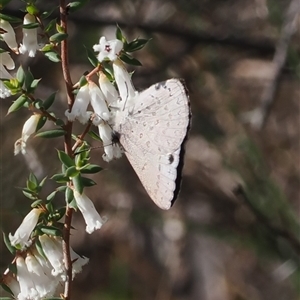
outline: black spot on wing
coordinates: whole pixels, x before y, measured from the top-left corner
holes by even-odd
[[[170,164],[172,164],[174,160],[174,157],[171,153],[168,158]]]

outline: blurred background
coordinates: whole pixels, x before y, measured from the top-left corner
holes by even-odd
[[[102,35],[113,39],[117,23],[122,28],[129,41],[137,37],[151,39],[144,49],[135,55],[144,65],[135,69],[133,80],[137,89],[142,90],[154,83],[175,77],[184,79],[189,91],[192,114],[192,124],[187,143],[181,193],[170,211],[162,211],[152,203],[125,157],[108,164],[102,160],[101,143],[92,142],[100,148],[91,151],[92,162],[100,164],[104,169],[94,180],[99,184],[87,191],[101,215],[110,218],[100,231],[87,235],[81,213],[74,214],[72,246],[77,252],[90,258],[90,262],[75,280],[73,299],[110,300],[299,300],[300,284],[299,198],[300,180],[299,133],[300,63],[299,2],[279,0],[192,0],[188,1],[142,0],[99,1],[91,0],[83,9],[69,16],[70,59],[73,82],[77,82],[83,73],[92,69],[86,57],[84,45],[92,49]],[[6,233],[14,232],[31,205],[18,188],[24,186],[30,170],[39,178],[59,172],[55,148],[64,149],[60,138],[51,140],[31,139],[28,144],[28,155],[13,157],[13,143],[20,137],[22,125],[30,114],[24,109],[8,116],[6,112],[11,103],[10,99],[2,99],[0,103],[1,164],[0,175],[0,229]],[[58,97],[53,109],[58,117],[63,117],[66,106],[65,88],[59,64],[51,63],[40,52],[34,60],[21,56],[15,57],[22,66],[30,66],[35,78],[42,78],[37,94],[43,99],[58,90]],[[0,269],[3,273],[12,257],[1,241]],[[12,1],[4,13],[23,17],[19,1]],[[43,192],[46,197],[57,185],[49,179]],[[53,5],[53,1],[37,1],[39,7]],[[75,133],[80,134],[84,128],[76,124]],[[61,195],[55,199],[61,205],[65,198]],[[45,128],[53,128],[49,121]]]

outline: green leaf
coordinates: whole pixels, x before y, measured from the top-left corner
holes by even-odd
[[[43,187],[47,179],[47,176],[46,176],[40,181],[39,186],[41,189]]]
[[[89,178],[83,177],[82,178],[82,184],[86,187],[91,187],[95,185],[97,185],[97,183],[93,180]]]
[[[68,187],[64,185],[64,186],[57,187],[56,190],[56,191],[60,192],[64,192],[67,188]]]
[[[9,22],[10,23],[21,23],[22,21],[22,19],[12,16],[10,16],[0,13],[0,19],[2,19]]]
[[[81,172],[77,170],[75,166],[72,166],[70,167],[66,170],[66,176],[70,177],[68,178],[72,177],[71,178],[76,176]]]
[[[27,88],[27,92],[29,93],[33,93],[35,90],[38,84],[41,79],[34,79],[31,83],[29,87]]]
[[[40,99],[36,99],[33,103],[34,107],[38,109],[41,109],[43,104],[42,100]]]
[[[7,115],[18,110],[22,107],[23,107],[25,103],[29,101],[29,98],[25,95],[21,95],[18,99],[14,101],[12,105],[10,106],[8,110]]]
[[[3,231],[3,240],[6,246],[10,253],[14,254],[15,253],[15,249],[11,244],[10,239],[9,241],[8,235],[7,237]]]
[[[43,200],[39,199],[35,201],[31,204],[31,208],[34,208],[40,206],[43,202]]]
[[[41,14],[41,18],[46,19],[51,16],[53,12],[57,9],[58,9],[58,6],[54,6],[51,10],[42,12]]]
[[[99,63],[98,59],[97,58],[93,51],[88,48],[85,46],[83,47],[85,47],[88,59],[92,65],[92,66],[97,67]]]
[[[27,29],[34,29],[39,27],[39,23],[35,22],[35,23],[24,24],[23,23],[22,28]]]
[[[24,70],[22,66],[21,65],[18,69],[16,76],[16,78],[20,84],[20,86],[23,86],[25,79],[25,74]]]
[[[54,45],[52,44],[46,44],[43,46],[44,47],[40,49],[40,51],[45,52],[53,51]]]
[[[49,109],[52,105],[54,102],[56,96],[56,92],[52,93],[43,103],[43,106],[45,110]]]
[[[49,38],[50,42],[58,43],[66,39],[67,39],[68,35],[69,34],[63,33],[57,33],[53,35]]]
[[[93,131],[89,131],[88,134],[89,136],[95,140],[102,142],[102,141],[99,135]]]
[[[35,137],[50,138],[54,138],[63,136],[67,133],[62,129],[53,129],[55,130],[44,131],[36,134]]]
[[[56,63],[61,61],[61,58],[59,54],[54,51],[49,51],[44,53],[47,58],[51,61]]]
[[[12,291],[9,289],[9,287],[2,283],[2,285],[1,283],[2,288],[8,292],[13,295]],[[0,300],[13,300],[13,298],[7,297],[0,297]],[[8,289],[8,290],[5,289],[5,287]]]
[[[37,125],[36,132],[42,128],[45,124],[47,120],[47,117],[43,116],[41,116],[39,120]]]
[[[55,174],[50,178],[52,179],[58,183],[64,183],[69,182],[69,178],[64,175],[66,174],[62,173],[58,173],[60,174]]]
[[[126,63],[130,65],[138,66],[142,66],[142,64],[136,59],[130,55],[126,54],[127,53],[123,53],[120,55],[120,59]]]
[[[77,0],[79,1],[74,1],[69,3],[68,6],[69,13],[70,12],[72,13],[78,10],[90,1],[88,0]]]
[[[72,178],[73,184],[75,188],[75,190],[81,194],[82,194],[84,187],[83,181],[81,176],[79,173],[78,175]]]
[[[59,159],[62,163],[68,167],[68,168],[72,166],[75,166],[75,162],[74,161],[69,155],[62,151],[58,150],[57,149]]]
[[[26,7],[27,12],[32,15],[38,15],[39,11],[37,7],[31,3],[31,4]]]
[[[92,174],[100,172],[100,171],[104,169],[102,168],[98,165],[94,164],[89,164],[85,166],[80,169],[80,172],[86,174]]]
[[[104,61],[101,63],[102,69],[104,73],[111,82],[114,81],[114,74],[112,64],[107,63],[109,62]]]
[[[47,202],[45,206],[46,206],[46,208],[49,213],[53,213],[54,211],[54,209],[52,204],[49,200],[49,202]]]
[[[38,185],[38,181],[36,176],[32,173],[30,173],[29,176],[29,180],[33,182],[36,186]]]
[[[41,231],[46,234],[54,236],[62,236],[62,233],[60,229],[53,226],[44,226],[40,228]]]
[[[79,148],[77,153],[75,153],[75,163],[78,168],[80,168],[85,165],[86,165],[88,160],[89,160],[90,147],[85,146],[84,144]]]
[[[119,25],[117,25],[116,34],[116,38],[124,43],[124,44],[128,42],[127,41],[125,37],[122,32],[121,27],[120,29]]]
[[[25,89],[27,90],[31,88],[31,85],[34,79],[33,75],[30,71],[30,70],[26,71],[25,72],[25,83],[24,81]]]
[[[88,82],[85,76],[81,76],[80,80],[79,81],[79,86],[81,87],[87,84]]]
[[[47,196],[46,200],[48,201],[52,201],[53,200],[55,196],[58,191],[56,190],[54,191]]]
[[[132,41],[132,42],[124,44],[124,51],[127,52],[133,52],[141,49],[146,45],[149,40],[145,39],[136,39]]]
[[[37,185],[33,182],[29,180],[27,180],[27,188],[32,191],[35,192],[36,192],[36,189]]]
[[[25,197],[29,198],[31,200],[36,200],[37,197],[35,192],[27,192],[24,190],[22,190],[22,194],[23,193]]]
[[[59,33],[63,33],[64,35],[65,31],[64,27],[62,27],[58,22],[56,25],[56,31]]]
[[[69,204],[74,198],[73,190],[70,188],[68,186],[65,192],[65,199],[66,203],[67,203]]]
[[[56,19],[52,19],[46,26],[44,30],[44,32],[49,32],[54,29],[56,25],[57,19],[55,18]]]

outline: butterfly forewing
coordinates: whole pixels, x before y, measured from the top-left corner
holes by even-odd
[[[171,79],[164,82],[158,83],[141,92],[131,105],[119,112],[114,129],[120,134],[120,142],[124,148],[127,157],[152,200],[162,209],[169,209],[176,197],[179,190],[182,165],[183,143],[186,137],[190,121],[190,111],[188,95],[182,82],[177,79]]]

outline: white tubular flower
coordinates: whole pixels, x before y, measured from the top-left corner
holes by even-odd
[[[108,121],[110,118],[110,113],[109,111],[103,94],[99,87],[93,82],[91,82],[93,81],[89,82],[89,91],[91,99],[91,104],[95,113],[102,119],[106,121]]]
[[[20,292],[20,287],[19,283],[16,278],[16,275],[13,273],[8,270],[10,269],[7,269],[4,273],[2,277],[2,281],[11,291],[15,296],[19,294]]]
[[[27,268],[24,258],[20,256],[19,255],[16,259],[17,273],[17,279],[19,283],[20,287],[20,292],[18,295],[17,299],[23,300],[32,299],[40,299],[36,290],[35,291],[34,283],[32,279],[32,277]]]
[[[80,88],[75,98],[75,101],[73,106],[71,110],[71,112],[67,111],[65,112],[65,116],[66,116],[68,120],[73,122],[76,119],[78,119],[80,123],[85,124],[86,124],[89,119],[90,115],[87,111],[87,107],[88,107],[90,100],[89,87],[88,83]]]
[[[29,29],[23,28],[23,44],[20,45],[19,52],[22,54],[26,54],[24,53],[28,52],[29,57],[34,57],[38,49],[37,34],[37,28],[35,28]],[[35,16],[28,13],[24,17],[23,24],[25,25],[37,22]]]
[[[18,47],[14,30],[9,22],[6,21],[2,19],[0,21],[0,28],[1,28],[7,32],[0,34],[2,37],[4,41],[8,46],[11,49],[15,52],[18,53]]]
[[[113,62],[113,68],[115,79],[123,105],[127,105],[130,104],[126,101],[131,101],[137,94],[131,80],[131,77],[122,61],[118,59]]]
[[[61,275],[63,279],[65,277],[64,273],[65,269],[64,270],[63,256],[62,247],[61,243],[58,243],[56,239],[45,234],[41,236],[39,236],[39,237],[44,253],[50,263],[52,267],[51,273],[54,277],[55,276]]]
[[[93,203],[84,193],[80,194],[78,191],[74,190],[74,197],[78,208],[81,212],[86,223],[86,232],[90,234],[96,230],[101,228],[105,221],[101,217],[98,212],[97,212]]]
[[[58,282],[55,277],[50,277],[45,274],[44,269],[40,264],[38,260],[32,254],[28,253],[25,260],[26,265],[29,273],[34,283],[36,293],[38,294],[39,299],[46,297],[50,297],[54,295]]]
[[[99,44],[94,44],[93,48],[95,52],[99,52],[98,57],[97,57],[100,63],[101,62],[106,59],[108,59],[111,61],[113,61],[117,59],[119,54],[123,48],[123,44],[120,40],[114,39],[116,40],[107,41],[105,37],[103,36],[99,39]]]
[[[8,52],[3,52],[1,53],[0,54],[0,78],[7,79],[11,79],[12,77],[8,72],[6,69],[6,68],[10,70],[11,70],[15,68],[15,64],[13,60]],[[6,88],[6,87],[2,81],[0,81],[0,98],[5,98],[10,96],[11,94],[10,90]]]
[[[14,154],[16,155],[20,153],[21,152],[24,156],[26,153],[26,143],[29,137],[36,131],[38,123],[41,117],[41,115],[39,114],[34,114],[24,123],[22,131],[22,134],[21,138],[16,141],[14,147]]]
[[[80,256],[71,248],[70,249],[70,253],[72,262],[72,272],[73,278],[74,278],[76,274],[80,273],[82,271],[82,267],[88,263],[89,261],[88,257]]]
[[[102,157],[104,161],[108,162],[112,160],[114,158],[119,158],[122,156],[122,152],[118,144],[113,143],[112,138],[113,140],[113,132],[111,128],[108,124],[104,123],[101,123],[98,125],[99,135],[103,143],[105,155],[104,153]]]
[[[99,84],[100,88],[102,91],[106,100],[109,105],[113,104],[117,104],[116,103],[119,97],[119,95],[116,89],[112,83],[109,80],[106,75],[102,72],[101,71],[99,78]]]
[[[31,241],[29,239],[31,234],[35,227],[37,223],[42,210],[37,208],[34,208],[26,215],[18,229],[16,231],[14,235],[9,234],[9,239],[12,245],[22,250],[27,246],[27,247],[31,245]]]

